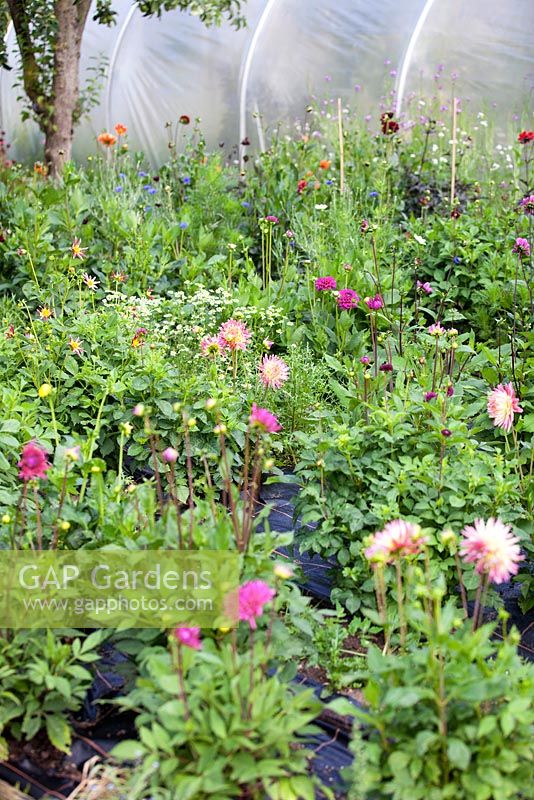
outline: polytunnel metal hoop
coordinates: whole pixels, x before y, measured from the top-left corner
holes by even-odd
[[[111,130],[112,124],[112,114],[111,107],[112,87],[113,75],[114,69],[125,34],[126,30],[138,8],[138,4],[134,2],[128,13],[117,38],[111,56],[108,69],[108,78],[106,88],[105,104],[106,110],[106,126],[107,130]]]
[[[243,166],[244,146],[241,144],[245,139],[247,135],[247,98],[250,73],[256,48],[264,27],[268,19],[278,0],[268,0],[267,4],[262,12],[251,40],[245,56],[241,72],[240,83],[240,102],[239,107],[240,127],[239,131],[240,151],[240,160],[241,166]],[[265,145],[263,132],[259,119],[259,109],[256,105],[258,136],[261,151],[265,152]]]
[[[426,0],[425,5],[417,21],[411,36],[402,61],[396,85],[396,113],[397,117],[401,113],[404,94],[409,71],[416,45],[435,0]]]

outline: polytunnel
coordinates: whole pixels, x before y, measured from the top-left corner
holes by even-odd
[[[530,0],[516,0],[511,14],[509,0],[384,0],[378,3],[367,0],[250,0],[244,5],[248,26],[238,32],[227,23],[218,28],[206,28],[197,18],[180,11],[167,12],[160,18],[145,18],[131,0],[119,0],[113,4],[117,12],[117,24],[110,29],[89,21],[84,35],[82,53],[82,84],[96,64],[107,65],[99,104],[77,129],[73,153],[78,160],[95,151],[97,134],[119,122],[128,126],[130,148],[144,151],[155,166],[168,156],[169,122],[175,125],[181,114],[200,119],[209,148],[223,147],[227,154],[246,137],[257,147],[264,147],[270,132],[280,120],[287,122],[303,117],[311,98],[326,104],[340,96],[345,103],[379,116],[378,102],[385,93],[390,106],[400,114],[413,94],[431,96],[440,77],[451,86],[451,74],[455,93],[481,109],[484,99],[494,104],[497,125],[530,102],[534,77],[534,3]],[[16,160],[37,159],[41,153],[41,136],[35,124],[20,121],[21,104],[15,72],[0,72],[1,124]],[[8,49],[16,59],[16,43],[12,27],[8,32]]]

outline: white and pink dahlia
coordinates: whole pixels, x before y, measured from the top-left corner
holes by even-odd
[[[505,385],[500,384],[488,394],[487,412],[490,417],[494,422],[494,426],[499,427],[508,432],[511,430],[514,420],[514,413],[522,413],[523,409],[520,407],[512,382]]]
[[[208,335],[203,337],[200,343],[202,354],[207,357],[215,357],[222,354],[226,346],[220,336],[214,336]]]
[[[461,532],[464,539],[460,548],[460,553],[466,563],[474,563],[476,573],[481,574],[486,574],[492,583],[503,583],[518,572],[518,564],[524,558],[518,546],[519,538],[513,535],[511,527],[498,519],[491,518],[486,521],[482,519],[476,519],[473,524],[465,527]]]
[[[418,554],[428,539],[422,534],[419,525],[399,519],[390,522],[385,525],[384,529],[374,534],[369,545],[365,551],[365,557],[371,561],[377,560],[388,563],[399,557]]]
[[[248,344],[251,338],[252,334],[246,326],[241,320],[231,319],[221,325],[218,334],[219,338],[229,350],[246,350]]]
[[[288,380],[289,374],[289,368],[285,361],[276,355],[264,356],[260,364],[259,371],[261,380],[265,388],[278,389]]]

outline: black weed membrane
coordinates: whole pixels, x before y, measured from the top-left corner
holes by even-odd
[[[66,757],[60,767],[56,764],[34,763],[28,758],[0,765],[0,779],[19,788],[33,799],[46,797],[66,800],[79,785],[85,765],[96,757],[105,760],[114,746],[125,739],[136,738],[135,718],[132,713],[120,713],[111,705],[101,705],[98,701],[111,699],[121,694],[126,688],[129,658],[107,643],[102,648],[102,657],[98,665],[95,679],[80,713],[74,723],[72,754]],[[339,695],[327,695],[324,685],[302,675],[298,675],[294,680],[297,685],[311,688],[325,705],[324,712],[315,720],[320,732],[305,744],[315,753],[310,766],[323,783],[333,791],[337,800],[345,800],[347,789],[343,774],[352,764],[353,758],[349,748],[354,717],[350,715],[342,717],[326,708],[326,704]],[[334,560],[324,560],[318,554],[310,555],[294,547],[280,549],[277,554],[289,559],[300,568],[302,575],[301,588],[320,603],[329,604],[332,587],[332,572],[338,566]],[[291,481],[291,476],[286,476],[284,482],[264,485],[258,507],[270,506],[269,523],[272,530],[284,532],[299,529],[299,521],[294,518],[294,499],[299,490],[297,484]],[[519,606],[520,586],[510,583],[497,587],[510,618],[508,624],[516,626],[521,634],[520,653],[525,659],[534,660],[534,610],[524,615]],[[497,611],[487,608],[484,612],[484,621],[496,619]],[[343,697],[357,707],[359,703],[344,694]],[[317,800],[322,800],[323,795],[317,794]],[[0,785],[0,800],[4,799]],[[6,795],[5,800],[13,800]]]

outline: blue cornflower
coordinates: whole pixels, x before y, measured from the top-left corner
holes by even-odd
[[[152,206],[151,206],[148,205],[144,207],[144,211],[147,212],[147,213],[152,211]]]
[[[250,207],[250,203],[246,201],[244,201],[240,204],[245,208],[249,208]]]
[[[119,185],[115,187],[114,191],[118,193],[122,192],[123,191],[123,187],[120,185]]]
[[[124,172],[120,172],[119,175],[119,176],[121,179],[125,179],[126,178],[126,174]]]
[[[453,258],[453,262],[456,264],[460,264],[461,262],[461,261],[460,257],[456,256]]]
[[[154,187],[150,185],[146,185],[142,187],[145,190],[150,194],[152,195],[156,193],[157,191],[158,190]]]
[[[372,191],[369,193],[369,197],[374,198],[374,197],[378,197],[378,191]]]
[[[324,183],[329,186],[333,184],[333,181],[332,180],[328,180]]]
[[[191,179],[189,176],[185,176],[182,180],[182,181],[184,185],[188,185],[191,183]]]
[[[183,221],[179,223],[179,227],[183,230],[187,229],[188,227],[188,223],[184,221]]]
[[[148,173],[143,171],[139,171],[138,174],[139,177],[147,177],[148,175]]]

